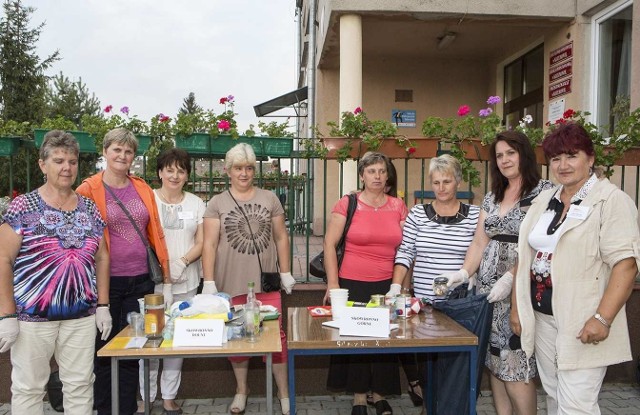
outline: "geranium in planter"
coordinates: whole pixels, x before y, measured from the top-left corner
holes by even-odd
[[[393,123],[383,120],[375,120],[371,121],[361,107],[357,107],[353,112],[348,111],[342,112],[340,124],[332,121],[326,124],[330,129],[329,136],[345,139],[340,148],[335,151],[337,161],[342,162],[350,158],[357,158],[367,151],[378,151],[386,140],[392,139],[396,145],[402,149],[405,155],[412,155],[415,151],[415,144],[404,136],[397,134],[397,128]],[[326,156],[327,152],[319,152],[312,139],[303,143],[304,153],[312,155]],[[354,148],[357,144],[357,150],[354,155]],[[324,141],[329,140],[332,138],[325,138]],[[322,154],[313,154],[315,151]],[[319,133],[319,137],[323,136]]]

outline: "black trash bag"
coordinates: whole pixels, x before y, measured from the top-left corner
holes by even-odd
[[[59,377],[59,371],[55,371],[51,372],[47,386],[47,391],[50,404],[53,409],[57,412],[64,412],[63,404],[63,400],[62,383]]]
[[[456,352],[454,353],[439,353],[435,356],[433,385],[427,385],[435,390],[435,415],[457,415],[469,413],[469,377],[468,379],[470,354],[466,352]],[[480,394],[480,386],[491,328],[493,305],[486,300],[487,294],[475,295],[467,293],[466,286],[453,293],[446,301],[436,302],[433,306],[473,333],[478,337],[478,355],[476,373],[476,399]]]

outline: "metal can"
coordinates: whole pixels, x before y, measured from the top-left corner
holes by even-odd
[[[408,294],[397,294],[395,304],[396,312],[399,318],[408,318],[411,313],[411,296]]]
[[[371,294],[370,304],[371,304],[376,307],[385,305],[385,296],[382,294],[373,294],[372,296]]]

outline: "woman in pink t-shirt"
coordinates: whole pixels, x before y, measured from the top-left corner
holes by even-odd
[[[362,191],[357,195],[358,201],[356,210],[346,237],[345,252],[339,270],[336,252],[336,248],[344,229],[348,204],[348,197],[341,198],[333,208],[331,219],[324,239],[325,268],[327,275],[327,291],[325,295],[325,303],[329,297],[329,290],[336,288],[349,288],[349,301],[368,302],[371,295],[385,293],[389,290],[392,278],[396,250],[402,239],[402,227],[409,211],[402,200],[385,194],[385,188],[387,181],[389,160],[383,153],[367,152],[358,163],[358,173],[363,184]],[[351,415],[367,415],[366,397],[367,391],[372,391],[377,414],[392,415],[392,410],[384,396],[401,394],[397,356],[393,355],[374,356],[370,355],[349,355],[347,356],[332,356],[327,386],[331,390],[345,390],[350,393],[354,393],[354,403]]]

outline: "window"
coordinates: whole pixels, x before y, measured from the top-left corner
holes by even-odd
[[[504,102],[504,122],[507,128],[515,128],[520,120],[526,115],[531,115],[533,119],[532,127],[542,127],[543,123],[543,92],[544,70],[544,50],[543,45],[540,45],[529,52],[504,67],[504,89],[505,93]]]
[[[594,70],[593,101],[592,106],[595,123],[605,131],[611,133],[614,129],[616,120],[612,111],[616,105],[628,103],[630,91],[632,8],[632,1],[620,1],[594,17],[593,31],[594,47]]]

